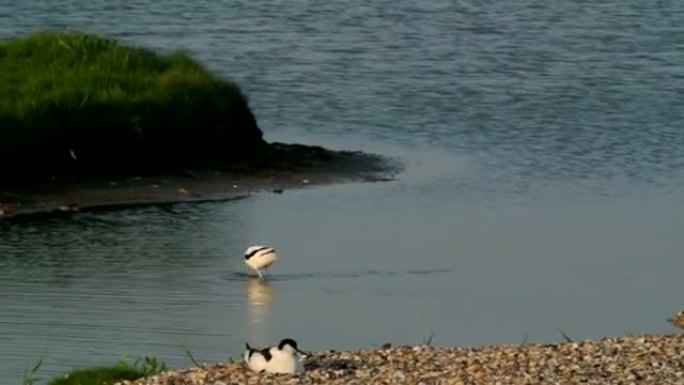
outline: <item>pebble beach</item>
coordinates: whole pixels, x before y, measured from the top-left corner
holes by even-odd
[[[249,371],[240,360],[180,370],[171,370],[149,378],[121,382],[116,385],[192,385],[209,384],[218,385],[241,384],[358,384],[447,384],[451,385],[486,384],[684,384],[684,334],[631,336],[551,344],[498,345],[477,347],[437,347],[428,345],[408,346],[391,346],[387,344],[378,349],[340,352],[333,351],[313,353],[303,360],[305,372],[294,375],[260,374]]]

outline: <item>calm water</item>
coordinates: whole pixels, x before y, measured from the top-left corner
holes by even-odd
[[[122,356],[155,355],[172,366],[191,366],[181,349],[186,345],[200,361],[218,361],[239,354],[245,341],[262,345],[290,335],[305,349],[360,348],[385,343],[419,343],[434,333],[435,344],[479,344],[561,340],[561,331],[577,339],[636,332],[664,333],[673,331],[664,319],[684,306],[681,289],[684,207],[684,8],[676,1],[537,2],[358,0],[314,4],[302,1],[141,1],[131,6],[85,0],[0,2],[0,37],[40,28],[75,28],[99,32],[162,50],[186,48],[210,68],[241,83],[268,139],[322,144],[335,148],[361,149],[402,158],[408,170],[394,183],[324,187],[278,195],[266,194],[238,202],[141,209],[0,227],[0,377],[17,384],[21,373],[45,353],[44,376],[82,365],[108,363]],[[263,242],[278,247],[281,257],[266,285],[245,277],[241,254],[248,245]]]

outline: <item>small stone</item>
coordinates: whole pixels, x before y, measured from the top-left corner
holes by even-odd
[[[684,329],[684,310],[679,312],[671,318],[667,318],[669,319],[667,320],[675,326]]]
[[[394,374],[394,378],[398,381],[402,382],[405,381],[406,377],[403,371],[396,371]]]

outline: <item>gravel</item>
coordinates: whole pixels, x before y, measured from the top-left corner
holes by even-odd
[[[242,384],[341,384],[350,385],[373,384],[448,384],[452,385],[485,384],[684,384],[684,335],[643,335],[553,344],[500,345],[477,347],[392,346],[384,345],[381,349],[337,352],[333,351],[315,353],[303,360],[306,372],[295,375],[258,374],[250,371],[240,362],[229,362],[181,370],[171,370],[149,378],[120,382],[119,385],[189,385],[210,384],[219,385]]]
[[[673,324],[673,325],[682,329],[684,329],[684,310],[678,313],[672,317],[667,320]]]

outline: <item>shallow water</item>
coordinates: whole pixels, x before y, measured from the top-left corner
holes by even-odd
[[[674,330],[663,320],[682,307],[681,284],[684,213],[684,76],[683,9],[678,2],[609,1],[604,3],[441,1],[353,1],[314,5],[303,1],[149,2],[126,5],[72,0],[0,4],[0,37],[45,27],[93,30],[159,49],[186,48],[212,69],[235,79],[246,91],[267,139],[321,144],[336,148],[360,149],[402,158],[408,168],[395,182],[324,187],[255,196],[241,201],[119,211],[0,227],[0,377],[15,381],[45,353],[44,377],[82,365],[108,363],[120,357],[152,354],[174,367],[192,365],[183,352],[184,345],[201,361],[216,361],[238,356],[246,341],[258,345],[293,336],[305,350],[359,348],[385,343],[418,343],[431,337],[439,345],[562,341],[561,331],[576,339],[635,333],[666,333]],[[248,245],[265,242],[278,248],[281,258],[264,284],[247,277],[241,254]]]

